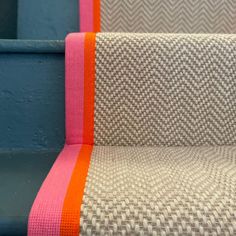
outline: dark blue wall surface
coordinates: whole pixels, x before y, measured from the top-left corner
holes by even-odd
[[[55,42],[51,41],[38,43],[32,42],[19,42],[0,42],[0,134],[0,148],[5,149],[13,148],[40,149],[47,149],[49,148],[58,149],[64,144],[64,42]]]
[[[47,0],[49,1],[41,0],[34,1],[30,0],[18,0],[18,39],[51,39],[49,40],[57,39],[64,39],[68,32],[78,32],[79,28],[78,11],[78,0]]]
[[[0,223],[0,236],[18,235],[20,236],[27,235],[27,226],[28,216],[34,200],[39,189],[42,183],[49,171],[58,154],[59,151],[45,150],[35,150],[31,151],[25,150],[9,150],[11,151],[0,152]]]
[[[54,41],[54,39],[64,39],[68,32],[74,32],[79,30],[78,9],[78,0],[52,0],[48,1],[42,0],[33,1],[25,0],[18,0],[17,37],[20,39],[32,39],[35,41],[24,41],[18,40],[12,41],[0,40],[0,149],[22,148],[23,149],[60,149],[64,143],[64,75],[64,42]],[[38,39],[44,39],[40,42]],[[51,39],[48,41],[43,41],[47,39]]]
[[[0,38],[11,39],[15,39],[17,36],[17,1],[15,0],[0,0]]]

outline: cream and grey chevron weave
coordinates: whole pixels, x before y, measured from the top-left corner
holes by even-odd
[[[110,147],[94,146],[81,209],[81,235],[196,235],[236,235],[236,147],[221,146],[217,147]]]
[[[236,33],[236,0],[89,0],[83,0],[80,9],[93,9],[93,13],[84,11],[81,26],[108,33],[73,34],[67,38],[66,109],[68,154],[62,154],[56,164],[64,167],[55,168],[49,175],[49,185],[45,184],[48,193],[53,176],[65,175],[56,185],[60,187],[60,181],[66,186],[61,198],[58,202],[63,202],[62,215],[56,204],[44,204],[43,200],[36,207],[32,227],[41,236],[46,228],[48,235],[107,235],[198,236],[236,236]],[[76,163],[68,166],[69,161]],[[43,192],[43,197],[49,196]]]
[[[95,144],[93,150],[81,207],[80,230],[81,235],[220,235],[236,235],[236,70],[236,35],[184,34],[151,34],[99,33],[96,37],[94,140]]]
[[[236,35],[162,34],[133,34],[99,33],[96,38],[96,63],[95,116],[95,145],[142,146],[169,146],[232,145],[236,144]]]
[[[101,0],[101,32],[147,32],[170,33],[236,33],[236,0]]]

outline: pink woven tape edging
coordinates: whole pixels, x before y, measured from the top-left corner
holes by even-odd
[[[82,145],[73,145],[69,146],[65,145],[64,149],[62,150],[49,173],[40,189],[38,194],[31,209],[29,217],[28,226],[28,236],[38,236],[47,235],[60,236],[60,229],[62,213],[63,205],[68,186]]]
[[[66,41],[66,83],[65,87],[66,93],[66,144],[77,144],[82,143],[83,139],[83,128],[84,96],[84,45],[85,33],[72,33],[67,36]]]
[[[92,32],[94,31],[94,27],[93,10],[93,0],[79,0],[80,16],[80,32]]]

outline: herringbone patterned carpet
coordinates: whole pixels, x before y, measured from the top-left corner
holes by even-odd
[[[236,35],[228,35],[152,34],[126,34],[106,33],[108,34],[97,34],[96,42],[95,119],[94,141],[96,145],[113,145],[126,146],[143,145],[147,146],[212,145],[232,145],[236,143]]]
[[[235,235],[236,231],[236,147],[224,146],[218,147],[110,147],[95,146],[93,151],[83,199],[81,218],[81,235]]]
[[[88,33],[71,35],[67,38],[66,65],[66,109],[68,145],[66,144],[41,188],[30,213],[28,235],[163,235],[205,235],[236,235],[236,34],[162,34]]]
[[[236,33],[236,0],[144,0],[101,0],[101,31],[106,32],[136,32],[183,33]]]

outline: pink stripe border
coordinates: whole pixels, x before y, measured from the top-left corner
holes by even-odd
[[[92,32],[94,31],[93,20],[94,16],[93,15],[93,0],[79,0],[79,4],[80,28],[80,32]]]
[[[60,228],[62,212],[64,200],[71,176],[73,172],[81,147],[81,145],[65,145],[64,149],[62,150],[49,173],[42,185],[39,191],[31,209],[28,222],[28,236],[38,236],[47,235],[60,236]]]
[[[84,47],[85,33],[70,33],[66,38],[66,80],[65,84],[66,116],[66,144],[78,144],[83,142],[83,120],[84,114],[83,116],[84,110]]]

